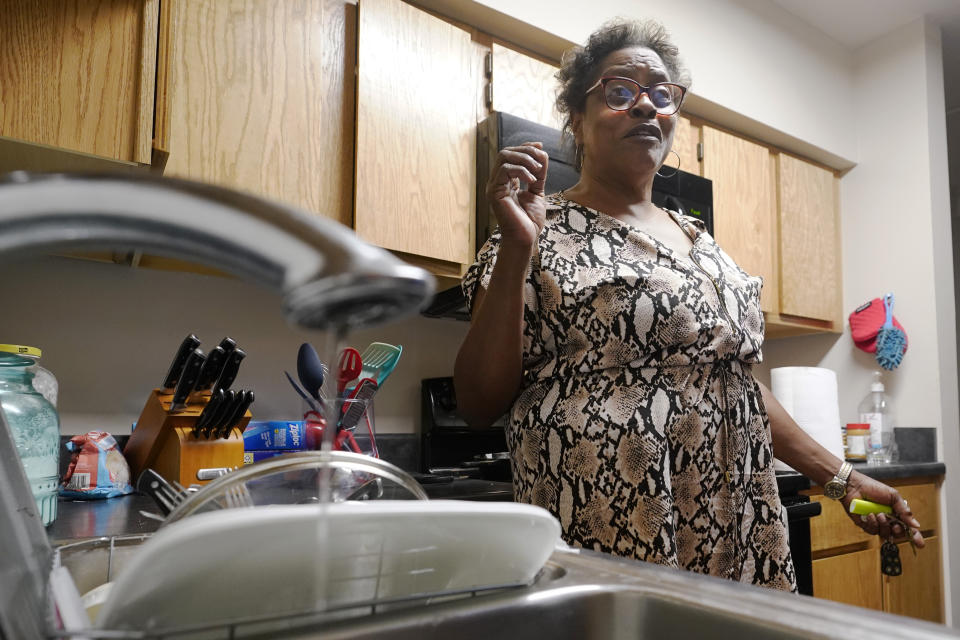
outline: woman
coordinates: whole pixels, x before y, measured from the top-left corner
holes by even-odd
[[[797,588],[774,477],[773,455],[835,492],[846,504],[857,496],[892,505],[898,518],[916,530],[920,526],[895,490],[848,468],[804,433],[751,371],[760,360],[764,321],[759,306],[761,280],[744,273],[716,244],[698,221],[656,207],[651,201],[652,180],[669,153],[688,76],[664,30],[659,24],[616,21],[602,27],[562,65],[557,106],[576,142],[582,177],[572,189],[546,197],[544,190],[549,158],[536,141],[501,151],[486,190],[500,226],[464,279],[463,287],[472,305],[472,323],[456,361],[455,379],[459,408],[471,424],[483,425],[510,411],[508,433],[517,499],[542,506],[556,515],[570,544],[742,581],[788,589]],[[888,537],[904,528],[881,515],[854,521],[869,533]]]

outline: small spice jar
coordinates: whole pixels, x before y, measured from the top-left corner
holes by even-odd
[[[866,423],[848,423],[846,426],[846,441],[847,445],[846,454],[847,461],[867,461],[867,453],[870,446],[870,425]]]

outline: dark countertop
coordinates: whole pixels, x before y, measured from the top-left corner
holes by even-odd
[[[141,515],[141,511],[160,513],[154,502],[149,496],[136,493],[130,495],[102,500],[69,500],[63,498],[59,499],[57,519],[47,528],[48,539],[55,545],[71,540],[120,535],[151,533],[157,530],[161,523],[148,517]],[[509,501],[513,499],[512,484],[472,479],[459,479],[447,484],[426,484],[422,485],[429,498],[492,501]]]
[[[946,471],[944,462],[905,462],[885,465],[871,465],[867,463],[853,463],[854,470],[858,471],[877,480],[906,478],[911,477],[944,475]]]
[[[907,462],[882,465],[871,465],[867,463],[854,462],[853,469],[877,480],[886,480],[906,478],[944,475],[946,471],[944,462]],[[778,472],[778,477],[801,476],[796,472]]]

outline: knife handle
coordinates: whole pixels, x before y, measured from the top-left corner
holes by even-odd
[[[225,355],[229,355],[237,348],[237,344],[235,340],[229,337],[224,337],[220,342],[218,346],[224,350]]]
[[[235,380],[240,367],[240,364],[247,354],[241,348],[236,348],[233,352],[229,354],[221,372],[214,386],[214,390],[228,390]]]
[[[224,394],[224,400],[218,407],[215,415],[213,415],[211,421],[206,425],[205,434],[208,437],[216,437],[225,422],[232,414],[238,396],[234,390],[229,390],[225,391],[221,389],[219,392]]]
[[[193,390],[205,359],[203,352],[199,349],[195,349],[188,358],[174,392],[171,403],[170,412],[178,412],[185,409],[187,400],[190,394]]]
[[[178,349],[161,386],[165,390],[173,391],[178,383],[188,359],[193,352],[202,342],[191,332],[182,342]]]
[[[195,436],[203,435],[208,424],[219,409],[220,404],[225,400],[225,393],[221,392],[212,394],[207,404],[194,424],[193,432]]]
[[[227,354],[222,347],[218,346],[210,350],[198,377],[197,382],[195,387],[195,391],[200,392],[210,390],[220,375],[226,359]]]
[[[246,412],[252,404],[254,400],[254,394],[251,389],[246,391],[242,391],[237,394],[238,401],[233,412],[229,417],[225,423],[219,434],[219,438],[228,438],[235,425],[242,419]]]

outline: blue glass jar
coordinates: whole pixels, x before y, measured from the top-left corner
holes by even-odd
[[[34,388],[35,359],[40,353],[32,347],[19,347],[20,353],[0,351],[0,405],[11,431],[37,505],[38,513],[44,525],[49,525],[56,518],[59,471],[60,428],[57,411],[49,401]]]

